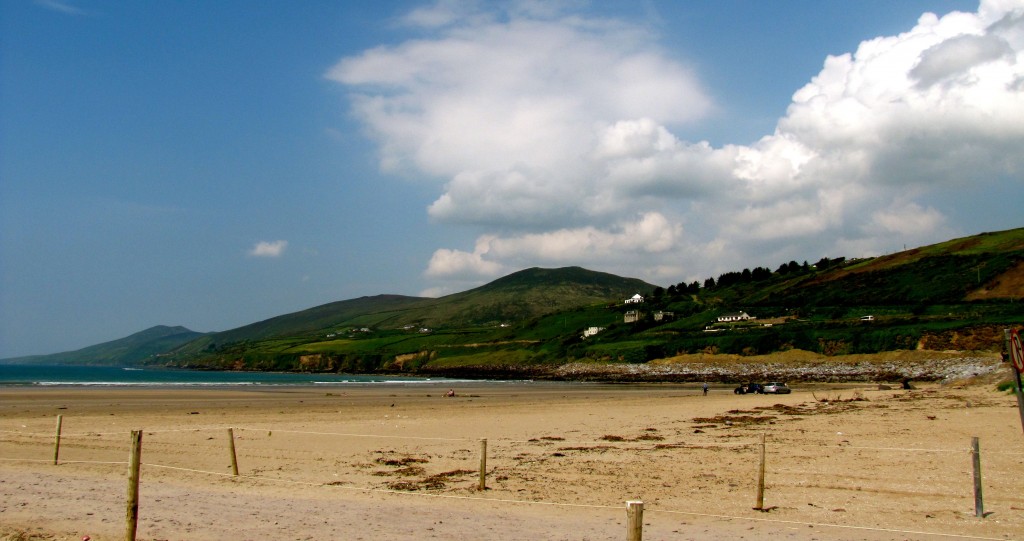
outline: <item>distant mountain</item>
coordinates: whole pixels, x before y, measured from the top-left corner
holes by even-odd
[[[474,289],[438,298],[380,295],[335,302],[280,316],[234,329],[207,335],[178,349],[175,354],[193,355],[225,345],[288,337],[300,337],[339,327],[369,327],[389,329],[408,327],[456,327],[492,324],[507,321],[520,321],[588,305],[620,301],[636,293],[648,293],[657,287],[641,280],[575,267],[554,269],[532,268],[516,272]]]
[[[12,364],[78,364],[123,366],[139,364],[205,335],[180,326],[155,326],[127,337],[73,351],[53,354],[19,357],[0,360],[0,362]]]
[[[356,324],[366,318],[385,318],[434,299],[396,295],[376,295],[329,303],[304,310],[279,316],[226,331],[210,334],[207,338],[221,343],[264,339],[283,336],[303,335],[341,324],[352,322]]]

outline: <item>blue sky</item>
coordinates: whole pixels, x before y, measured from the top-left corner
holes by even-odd
[[[59,352],[115,339],[161,323],[215,332],[336,300],[383,293],[437,296],[470,288],[522,268],[578,265],[667,285],[741,269],[836,256],[876,255],[959,236],[1020,226],[1024,136],[1024,1],[932,1],[366,2],[114,2],[79,0],[0,0],[0,357]]]

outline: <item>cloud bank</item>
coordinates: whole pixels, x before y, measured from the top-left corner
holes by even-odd
[[[863,41],[855,52],[826,58],[820,72],[796,92],[774,132],[749,145],[714,145],[679,140],[671,129],[714,114],[718,106],[692,70],[659,47],[656,34],[641,26],[522,3],[498,12],[446,1],[411,12],[403,21],[429,37],[372,49],[338,62],[326,76],[348,88],[354,113],[379,144],[381,169],[439,184],[441,195],[426,209],[433,221],[476,228],[480,233],[474,247],[438,248],[424,271],[432,280],[486,280],[526,266],[583,265],[667,284],[743,268],[823,255],[869,256],[962,233],[935,195],[994,183],[1019,188],[1024,151],[1024,3],[1011,0],[987,0],[973,13],[925,14],[904,34]]]

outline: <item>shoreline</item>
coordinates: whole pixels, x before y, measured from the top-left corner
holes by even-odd
[[[569,362],[556,364],[519,365],[427,366],[414,373],[353,374],[330,372],[278,372],[219,370],[201,370],[160,366],[135,368],[127,366],[129,373],[151,371],[167,374],[180,370],[203,374],[218,374],[291,377],[357,378],[356,381],[295,381],[152,382],[102,381],[78,382],[48,381],[37,386],[91,386],[100,387],[137,386],[226,387],[319,386],[325,388],[339,388],[363,384],[374,385],[423,385],[440,381],[449,383],[534,381],[629,383],[703,383],[736,384],[751,381],[779,381],[805,383],[850,383],[949,382],[972,378],[1002,378],[1005,365],[998,353],[913,350],[827,357],[800,350],[792,350],[768,355],[746,356],[723,354],[688,354],[636,364],[609,362]],[[362,382],[358,378],[396,378],[392,381]],[[17,386],[18,382],[0,382],[0,386]],[[106,369],[127,367],[99,367]]]

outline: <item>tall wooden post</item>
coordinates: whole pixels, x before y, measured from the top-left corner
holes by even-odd
[[[642,541],[643,511],[644,505],[642,501],[627,501],[627,541]]]
[[[760,510],[764,509],[765,472],[766,452],[765,435],[763,432],[760,436],[760,455],[757,492],[756,505],[753,509]]]
[[[1021,373],[1018,370],[1010,358],[1010,369],[1014,384],[1014,391],[1016,396],[1019,414],[1021,422],[1022,430],[1024,430],[1024,387],[1022,387]],[[1008,357],[1012,357],[1014,353],[1011,349],[1011,330],[1008,328],[1004,328],[1004,351]]]
[[[126,518],[126,526],[125,541],[135,541],[138,521],[139,493],[139,485],[141,458],[141,448],[142,430],[133,430],[131,434],[132,442],[129,463],[129,474],[127,495]]]
[[[479,477],[478,490],[483,491],[486,489],[486,468],[487,446],[487,439],[485,438],[480,440],[480,460]]]
[[[975,515],[979,518],[984,518],[984,509],[982,491],[982,480],[980,454],[979,437],[972,437],[972,452],[974,489],[975,503]]]
[[[1018,409],[1021,422],[1022,430],[1024,430],[1024,383],[1022,383],[1022,378],[1021,373],[1017,371],[1013,366],[1011,369],[1014,373],[1015,381],[1015,392],[1017,399]]]
[[[60,443],[62,427],[62,415],[57,415],[56,428],[54,444],[53,461],[53,465],[58,465]]]
[[[229,447],[232,471],[234,476],[238,476],[238,469],[236,453],[234,440],[233,433],[233,428],[227,428],[228,435]]]

